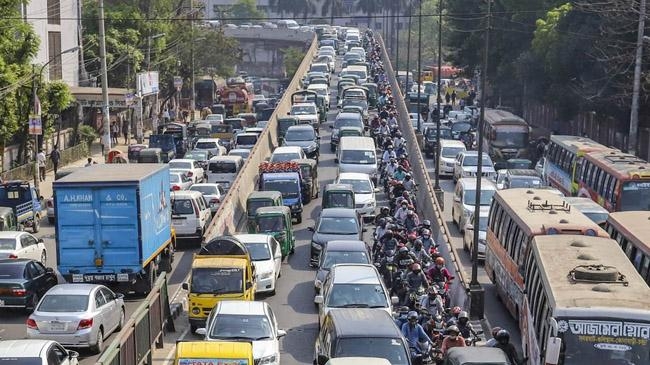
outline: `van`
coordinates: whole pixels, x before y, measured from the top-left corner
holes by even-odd
[[[439,175],[444,175],[453,176],[456,164],[456,158],[459,153],[466,151],[466,147],[464,143],[460,141],[454,140],[440,140],[440,154],[438,170],[439,168]]]
[[[259,135],[258,133],[250,132],[243,132],[245,133],[240,133],[235,136],[235,147],[233,148],[240,149],[252,149],[258,141]]]
[[[252,365],[254,364],[252,344],[250,342],[236,341],[221,341],[217,342],[199,341],[181,341],[176,344],[176,352],[174,365],[211,364],[225,364]]]
[[[408,344],[400,331],[391,315],[382,310],[366,308],[341,308],[329,312],[323,321],[315,343],[315,358],[313,364],[324,365],[332,358],[349,357],[377,357],[386,359],[393,365],[410,365],[411,361]]]
[[[376,186],[377,182],[377,164],[376,147],[373,138],[369,137],[362,137],[346,136],[341,138],[337,153],[335,160],[338,164],[338,173],[351,172],[364,173],[369,175]]]
[[[172,219],[172,226],[176,231],[177,238],[197,239],[199,243],[202,241],[203,235],[212,217],[210,206],[200,192],[187,190],[183,191],[175,191],[171,192]]]
[[[342,72],[342,74],[348,74],[357,75],[359,78],[361,83],[363,83],[367,82],[368,77],[367,68],[366,66],[358,65],[348,65]]]
[[[209,183],[220,183],[224,189],[228,191],[244,164],[244,159],[240,156],[216,156],[211,158],[208,162],[207,174]]]
[[[477,187],[476,178],[460,178],[457,183],[453,193],[452,216],[452,220],[458,226],[460,233],[464,232],[464,228],[468,219],[474,211]],[[480,205],[482,210],[489,210],[493,197],[497,190],[496,184],[487,178],[481,178],[481,184]]]

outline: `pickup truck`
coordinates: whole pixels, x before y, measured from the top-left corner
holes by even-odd
[[[53,182],[57,255],[58,270],[69,283],[102,283],[122,291],[143,294],[150,292],[158,273],[163,271],[170,272],[174,256],[171,227],[171,207],[169,185],[169,169],[167,165],[157,164],[103,164],[87,167]]]
[[[300,166],[294,162],[290,162],[270,163],[266,162],[259,165],[259,191],[278,191],[282,194],[284,205],[290,208],[292,217],[296,219],[297,223],[302,223],[303,201],[302,196],[303,184]]]
[[[33,184],[27,181],[14,180],[5,182],[0,185],[0,207],[7,207],[13,209],[19,227],[31,227],[33,233],[37,233],[40,228],[40,220],[42,216],[42,202],[43,198]]]

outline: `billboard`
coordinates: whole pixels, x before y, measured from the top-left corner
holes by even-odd
[[[142,96],[157,94],[159,91],[159,75],[157,71],[148,71],[150,72],[137,73],[137,93]]]

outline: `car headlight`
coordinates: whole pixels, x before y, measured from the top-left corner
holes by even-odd
[[[269,272],[264,272],[260,274],[258,274],[260,279],[267,279],[271,277],[273,273],[272,271],[267,271]]]
[[[311,241],[311,247],[316,250],[320,251],[322,248],[320,244],[314,241]]]
[[[316,279],[314,283],[315,287],[320,289],[322,286],[322,282],[320,280]]]
[[[259,361],[255,361],[256,365],[269,365],[276,364],[277,360],[277,355],[275,354],[273,355],[265,356],[259,359]]]
[[[297,209],[301,208],[300,204],[298,203],[295,204],[294,205],[293,203],[292,208]]]

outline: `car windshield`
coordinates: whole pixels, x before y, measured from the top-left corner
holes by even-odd
[[[272,325],[266,316],[260,315],[242,315],[218,314],[215,318],[210,330],[209,335],[209,339],[228,340],[247,340],[256,341],[268,339],[273,339],[273,334]]]
[[[373,192],[372,185],[369,180],[346,179],[342,179],[337,183],[342,184],[348,184],[352,185],[354,193],[357,194],[369,194]]]
[[[462,133],[468,132],[471,128],[471,124],[470,123],[462,122],[459,122],[452,124],[451,129],[453,132]]]
[[[285,140],[288,141],[310,141],[314,140],[314,131],[311,129],[289,129],[286,134],[285,136]]]
[[[271,181],[264,181],[264,191],[278,191],[282,194],[283,198],[298,198],[299,188],[297,180],[273,180]]]
[[[480,206],[488,206],[491,204],[492,198],[496,191],[497,190],[482,190],[480,196]],[[463,203],[467,205],[474,205],[476,197],[476,190],[469,190],[465,190]]]
[[[374,151],[354,150],[346,150],[348,149],[342,151],[340,161],[340,163],[349,164],[372,164],[376,163],[375,153]]]
[[[188,162],[180,161],[170,161],[168,164],[169,168],[172,169],[183,169],[187,170],[192,168],[192,163]]]
[[[227,154],[230,156],[240,156],[244,159],[247,159],[249,156],[250,155],[250,151],[248,150],[232,150]]]
[[[255,242],[253,243],[247,243],[245,244],[253,261],[265,261],[271,259],[271,255],[268,244],[265,242]]]
[[[338,129],[344,126],[354,126],[363,127],[363,122],[359,119],[355,119],[341,118],[336,120],[333,127]]]
[[[16,240],[14,239],[10,239],[2,238],[4,239],[0,239],[0,251],[9,250],[14,250],[16,247]]]
[[[24,265],[15,264],[11,263],[12,264],[6,264],[0,265],[0,279],[22,279],[24,272]]]
[[[335,217],[325,217],[321,219],[317,232],[321,234],[344,235],[350,235],[357,234],[359,229],[357,222],[355,218]]]
[[[170,174],[170,183],[180,183],[181,181],[181,179],[180,174]]]
[[[494,140],[492,142],[493,147],[506,148],[526,148],[528,143],[528,131],[503,131],[497,130]]]
[[[257,141],[258,138],[257,135],[251,135],[243,136],[239,135],[241,136],[237,136],[237,139],[236,144],[241,145],[254,145]]]
[[[327,306],[331,308],[344,308],[348,307],[355,308],[384,308],[388,306],[386,295],[382,286],[377,284],[357,284],[359,283],[346,284],[340,283],[332,286],[328,295],[327,302]]]
[[[184,158],[199,161],[204,161],[208,159],[208,155],[207,152],[206,152],[192,151],[194,152],[189,152],[185,154]]]
[[[197,268],[192,270],[191,279],[191,292],[198,294],[215,294],[238,293],[243,293],[243,272],[241,268]]]
[[[536,177],[510,177],[508,187],[511,188],[536,188],[541,186],[542,182],[540,178]]]
[[[89,299],[88,295],[45,295],[39,305],[37,310],[40,312],[82,312],[87,311]]]
[[[172,214],[175,215],[190,215],[194,214],[194,209],[192,203],[192,201],[188,199],[173,199],[171,203],[172,203]]]
[[[279,215],[277,216],[261,216],[256,219],[258,227],[257,231],[261,233],[267,233],[280,232],[285,230],[285,226],[284,217]]]
[[[451,129],[447,128],[441,128],[440,131],[440,139],[452,139],[452,136]],[[436,128],[428,128],[426,131],[426,136],[428,139],[437,138],[437,132]]]
[[[236,164],[232,162],[218,161],[219,162],[215,161],[213,162],[209,162],[208,170],[212,173],[236,173],[237,169],[236,168]]]
[[[443,147],[441,153],[442,157],[449,158],[455,158],[458,154],[459,153],[466,150],[465,148],[461,147]]]
[[[366,338],[355,337],[351,338],[341,338],[335,346],[334,357],[375,357],[387,359],[391,365],[409,365],[409,355],[406,351],[401,338],[386,338],[382,337],[374,338]]]
[[[254,215],[258,208],[262,207],[271,206],[273,205],[273,201],[270,199],[251,199],[253,200],[248,200],[247,205],[247,211],[248,211],[250,215]]]
[[[368,256],[365,252],[359,251],[327,251],[324,258],[322,263],[321,268],[326,269],[330,269],[333,265],[340,264],[369,264]]]
[[[292,106],[291,111],[291,115],[312,115],[317,113],[316,108],[315,106]]]
[[[478,164],[478,156],[472,155],[467,155],[463,160],[463,166],[477,166]],[[491,159],[487,156],[483,156],[482,161],[482,165],[485,166],[491,166],[493,165]]]
[[[214,149],[218,148],[218,146],[217,142],[197,142],[195,146],[195,148],[200,149]]]
[[[300,157],[299,153],[273,153],[271,157],[270,162],[285,162],[290,161],[294,159],[299,159]]]
[[[217,187],[216,186],[206,185],[192,185],[189,190],[195,191],[199,191],[201,194],[206,195],[217,195],[219,192]]]
[[[636,181],[628,181],[623,184],[620,206],[620,211],[645,211],[650,210],[650,182]]]

